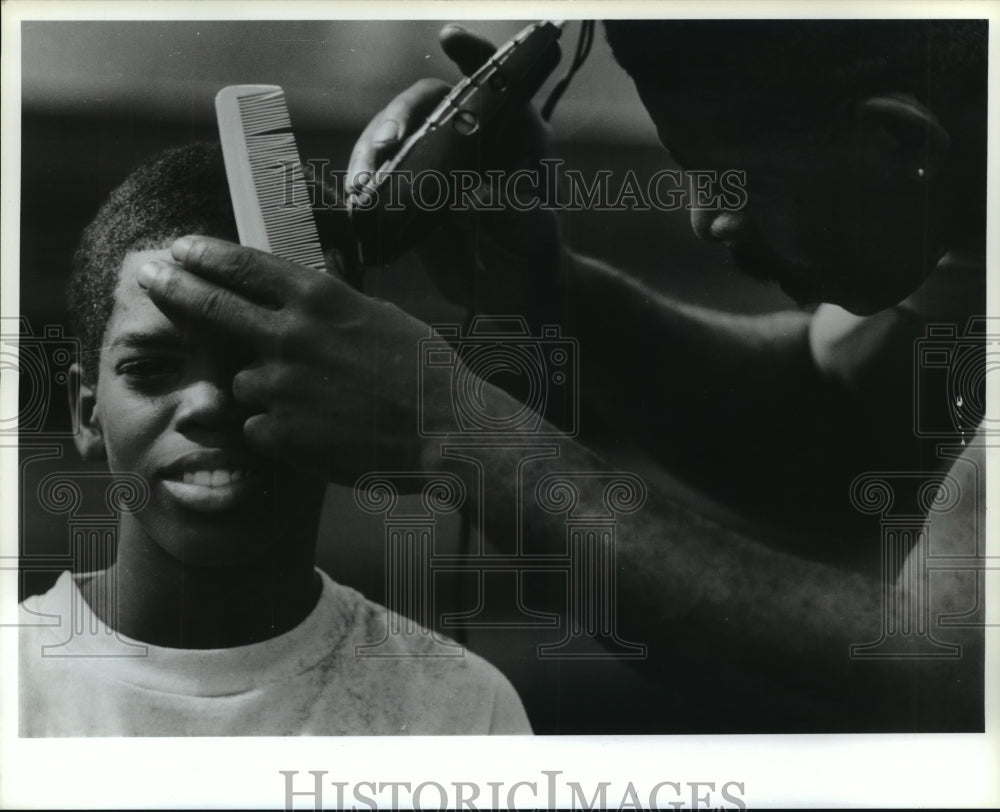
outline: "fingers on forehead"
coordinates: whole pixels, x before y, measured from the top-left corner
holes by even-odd
[[[171,250],[175,259],[186,268],[206,280],[252,298],[262,295],[272,295],[290,292],[297,289],[300,275],[308,270],[266,252],[210,237],[195,236],[183,238],[174,243]]]
[[[207,327],[221,329],[245,338],[254,338],[269,335],[274,327],[275,313],[250,302],[229,290],[207,281],[185,270],[164,264],[159,267],[155,278],[147,288],[148,294],[157,306],[168,312],[181,312]]]

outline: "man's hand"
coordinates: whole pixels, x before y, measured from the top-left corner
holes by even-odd
[[[193,236],[179,238],[170,248],[177,265],[166,262],[152,263],[140,273],[140,282],[154,303],[167,314],[181,314],[246,345],[255,361],[235,375],[233,389],[236,399],[254,413],[243,426],[248,443],[261,453],[309,470],[321,470],[334,481],[350,485],[363,473],[381,468],[414,469],[422,467],[422,450],[418,430],[418,352],[420,339],[430,336],[430,328],[389,303],[364,296],[330,274],[321,273],[256,250],[212,238]]]
[[[547,128],[529,103],[484,142],[479,172],[501,170],[484,181],[476,195],[482,200],[502,204],[502,211],[449,212],[440,228],[413,247],[444,296],[478,313],[535,315],[529,310],[551,298],[562,249],[554,212],[509,205],[512,186],[508,181],[517,170],[537,170],[540,183],[545,178],[538,161],[547,154]],[[357,179],[370,177],[386,160],[390,159],[449,91],[449,86],[440,80],[422,79],[396,97],[371,120],[355,146],[348,166],[346,192],[356,194],[362,191]],[[497,50],[490,42],[456,25],[447,25],[440,34],[442,48],[466,76],[474,72]],[[529,196],[518,186],[518,199],[527,202]]]

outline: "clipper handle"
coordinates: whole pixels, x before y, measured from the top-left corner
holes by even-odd
[[[414,184],[428,178],[427,169],[448,176],[451,171],[475,169],[484,147],[494,137],[501,124],[532,98],[559,62],[561,54],[558,42],[562,23],[544,21],[528,26],[501,47],[475,73],[458,83],[418,129],[404,143],[397,154],[377,171],[371,183],[363,185],[370,198],[369,205],[361,206],[355,196],[349,199],[348,206],[358,239],[361,263],[368,265],[390,261],[411,244],[418,230],[426,230],[430,211],[422,211],[415,201]]]

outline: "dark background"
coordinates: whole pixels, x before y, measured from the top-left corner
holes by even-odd
[[[63,293],[76,240],[105,197],[134,166],[165,147],[216,137],[213,98],[223,85],[259,82],[284,86],[303,159],[329,158],[331,169],[345,169],[351,147],[370,117],[398,92],[423,75],[455,81],[459,75],[439,50],[436,34],[443,22],[36,22],[23,25],[20,298],[22,324],[36,339],[52,326],[68,332]],[[711,730],[721,723],[692,716],[692,697],[671,697],[626,664],[613,661],[539,661],[535,644],[560,640],[561,629],[534,630],[477,629],[448,632],[500,667],[519,690],[537,733],[657,733]],[[721,250],[699,243],[690,232],[687,212],[587,212],[563,213],[563,233],[575,250],[607,258],[676,297],[736,312],[761,312],[790,306],[778,291],[740,277],[727,267]],[[611,169],[616,180],[631,168],[642,178],[670,163],[627,77],[613,62],[599,28],[594,50],[553,116],[553,153],[589,178],[596,169]],[[42,477],[55,471],[84,471],[69,440],[65,388],[55,381],[54,338],[47,343],[21,338],[50,363],[43,395],[22,376],[22,409],[29,399],[42,417],[40,430],[22,436],[21,547],[25,560],[23,594],[42,592],[70,562],[67,516],[43,509],[37,494]],[[319,564],[336,578],[380,602],[385,594],[382,520],[357,510],[350,490],[331,487],[320,534]],[[397,302],[430,323],[457,321],[459,315],[438,297],[412,260],[368,270],[365,289]],[[622,447],[598,422],[584,423],[583,434],[616,465],[641,473],[653,487],[682,488],[634,447]],[[436,583],[437,613],[469,607],[477,592],[467,576],[443,572]],[[468,527],[452,516],[437,527],[437,552],[460,551],[469,543]],[[524,22],[482,21],[467,23],[499,43],[524,26]],[[560,577],[538,575],[533,585],[538,594],[565,589]],[[563,53],[573,51],[577,28],[572,24],[563,37]],[[663,256],[670,256],[671,273],[663,272]]]

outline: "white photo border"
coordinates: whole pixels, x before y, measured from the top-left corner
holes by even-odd
[[[612,782],[607,795],[616,805],[629,781],[641,792],[659,782],[742,782],[742,799],[748,806],[949,807],[1000,805],[1000,689],[1000,650],[997,629],[989,629],[986,653],[986,734],[913,735],[809,735],[480,738],[238,738],[26,740],[17,738],[16,634],[0,631],[0,808],[259,807],[284,808],[286,779],[278,771],[296,771],[304,783],[310,770],[325,771],[326,782],[478,782],[484,786],[479,804],[490,796],[486,782],[503,782],[501,801],[517,782],[536,782],[537,796],[524,788],[514,796],[517,806],[545,806],[546,771],[560,771],[559,786],[573,780],[592,788],[598,780]],[[770,17],[972,17],[990,19],[990,53],[996,57],[1000,4],[984,2],[670,2],[571,2],[416,3],[208,2],[53,2],[10,0],[3,5],[2,315],[17,315],[19,296],[20,104],[20,21],[27,19],[258,19],[413,18]],[[2,555],[17,555],[17,449],[0,447]],[[1000,106],[996,59],[990,65],[988,222],[998,223]],[[1000,313],[996,272],[1000,249],[1000,229],[988,233],[989,313]],[[0,570],[0,621],[9,623],[16,613],[17,574]],[[17,391],[8,375],[0,392],[0,406],[7,415],[16,409]],[[987,511],[988,554],[999,555],[997,513]],[[994,375],[987,396],[992,415],[1000,398]],[[989,578],[988,606],[1000,603],[996,577]],[[561,789],[555,805],[567,806],[570,799]],[[295,799],[300,808],[313,808],[310,798]],[[438,796],[429,791],[427,804],[436,808]],[[987,467],[996,470],[996,455],[991,452]],[[331,789],[324,805],[336,802]]]

